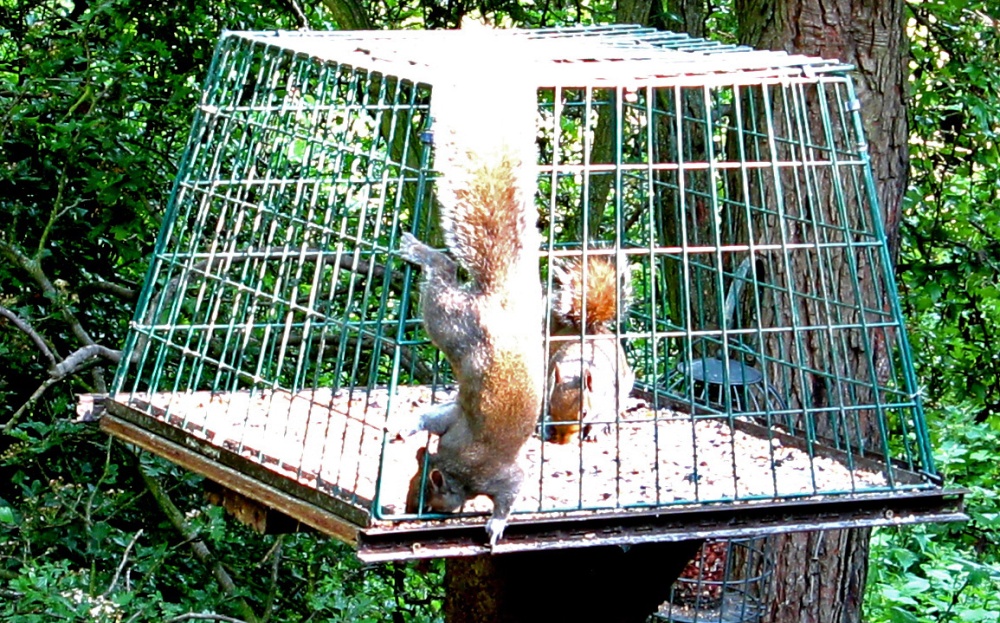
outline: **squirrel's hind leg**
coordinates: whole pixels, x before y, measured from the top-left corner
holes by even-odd
[[[445,254],[425,244],[408,232],[404,232],[400,238],[399,254],[402,259],[437,273],[436,277],[450,278],[451,281],[457,281],[457,264]]]

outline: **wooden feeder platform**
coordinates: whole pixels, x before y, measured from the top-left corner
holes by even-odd
[[[491,551],[482,526],[490,503],[482,497],[470,503],[472,512],[437,520],[402,518],[406,485],[416,469],[415,451],[427,442],[425,434],[403,440],[386,433],[388,393],[377,389],[370,392],[265,392],[160,394],[107,400],[100,425],[105,431],[204,476],[225,488],[357,548],[358,557],[366,561],[456,556],[592,546],[755,536],[789,531],[964,520],[962,491],[943,488],[925,475],[816,444],[806,448],[802,440],[745,420],[734,421],[735,426],[652,410],[637,398],[612,433],[576,445],[556,446],[533,438],[526,446],[521,463],[528,475],[504,538]],[[393,408],[425,408],[430,389],[401,387]],[[697,427],[697,470],[692,467],[692,426]],[[654,453],[644,452],[644,440]]]

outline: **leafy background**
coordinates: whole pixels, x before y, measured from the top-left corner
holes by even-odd
[[[501,24],[529,26],[612,20],[615,6],[605,1],[522,4],[507,0],[441,3],[419,0],[362,3],[226,0],[169,2],[0,0],[0,309],[0,503],[0,619],[14,623],[60,620],[117,621],[251,620],[260,621],[441,621],[442,571],[441,563],[362,565],[339,543],[309,535],[260,536],[229,520],[203,499],[198,477],[109,439],[91,423],[73,421],[76,395],[106,388],[131,313],[215,41],[223,29],[297,28],[306,19],[312,27],[453,27],[463,15],[487,15]],[[1000,512],[995,484],[1000,476],[1000,351],[998,347],[1000,248],[1000,11],[989,2],[912,1],[905,12],[911,41],[911,183],[904,206],[897,272],[939,464],[949,483],[967,488],[970,523],[875,530],[864,616],[871,622],[996,621],[1000,618]],[[710,16],[711,37],[731,41],[736,35],[729,3],[721,3]],[[53,362],[74,363],[62,373],[50,374]],[[36,338],[18,328],[18,321],[30,325]]]

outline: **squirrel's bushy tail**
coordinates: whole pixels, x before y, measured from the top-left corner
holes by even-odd
[[[613,257],[593,255],[588,257],[585,271],[583,258],[573,258],[554,263],[553,274],[556,285],[552,306],[554,312],[564,324],[576,330],[583,329],[587,334],[607,330],[619,315],[619,309],[623,311],[629,306],[631,297],[631,284],[629,267],[625,261],[619,262]]]
[[[537,271],[537,251],[540,242],[533,203],[534,179],[530,174],[532,163],[526,167],[521,158],[511,150],[495,149],[486,153],[466,152],[462,158],[451,157],[440,166],[442,177],[437,180],[438,197],[441,203],[441,219],[446,245],[482,291],[489,292],[497,288],[509,288],[508,282],[513,272],[522,270],[525,259],[535,258],[533,269]]]
[[[539,108],[535,83],[519,74],[510,60],[511,51],[497,39],[491,46],[487,35],[475,35],[478,39],[486,37],[476,48],[482,53],[457,60],[468,64],[470,72],[459,82],[434,85],[432,104],[435,168],[440,175],[436,182],[442,228],[447,246],[482,291],[495,291],[520,271],[530,264],[537,281],[539,237],[534,197],[537,180],[536,119]]]

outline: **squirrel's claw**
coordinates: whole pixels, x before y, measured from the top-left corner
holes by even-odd
[[[400,240],[398,253],[403,260],[415,263],[420,263],[420,256],[417,250],[424,245],[415,236],[408,232],[403,232]]]
[[[423,419],[420,414],[410,413],[390,416],[387,420],[384,430],[388,435],[390,439],[408,438],[425,429],[422,428]]]
[[[504,517],[491,517],[486,524],[486,531],[489,537],[489,543],[491,548],[496,546],[497,542],[502,536],[508,520]]]

